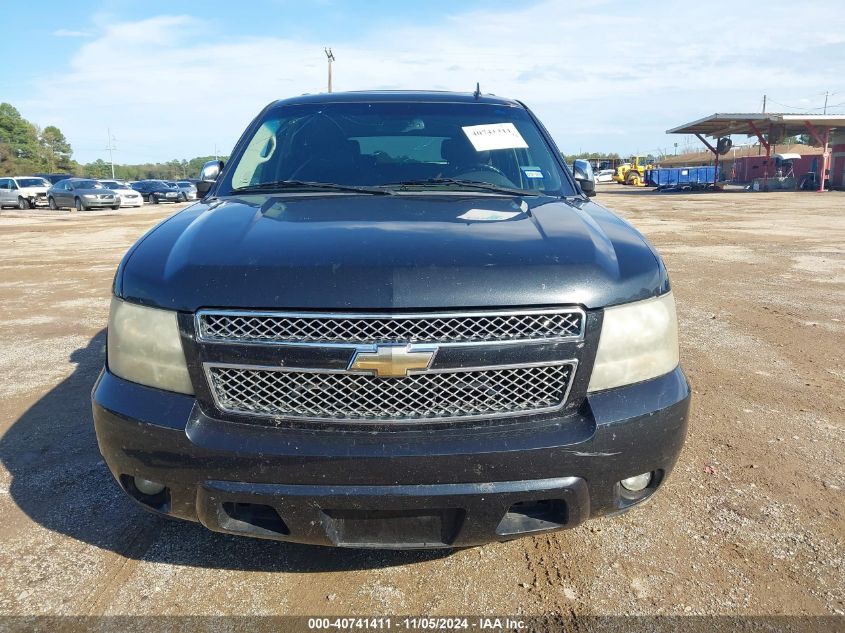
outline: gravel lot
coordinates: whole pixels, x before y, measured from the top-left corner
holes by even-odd
[[[385,553],[313,548],[217,535],[197,525],[158,519],[138,509],[117,489],[98,454],[90,416],[89,391],[102,364],[111,280],[118,260],[136,238],[175,209],[172,205],[99,212],[0,211],[0,376],[0,614],[426,614],[558,614],[571,621],[588,614],[845,614],[845,279],[845,193],[737,193],[674,195],[603,185],[596,200],[621,213],[655,243],[667,261],[680,311],[682,361],[695,393],[688,441],[673,476],[653,501],[621,517],[590,522],[574,530],[456,552]]]

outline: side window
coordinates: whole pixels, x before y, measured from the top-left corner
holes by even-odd
[[[264,164],[271,160],[275,154],[277,146],[276,135],[281,122],[277,120],[270,120],[263,123],[248,145],[236,168],[231,181],[233,187],[241,187],[270,179],[262,177]]]
[[[8,188],[8,180],[6,179],[0,179],[0,190],[7,190]]]
[[[8,185],[8,189],[13,190],[17,190],[18,188],[17,184],[16,183],[13,179],[8,179],[7,181]]]

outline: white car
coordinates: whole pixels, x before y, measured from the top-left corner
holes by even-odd
[[[612,180],[615,170],[611,169],[604,169],[597,172],[595,178],[596,182],[612,182]]]
[[[140,207],[144,204],[142,195],[127,184],[114,180],[100,180],[99,182],[106,188],[112,190],[118,197],[120,201],[120,207]]]
[[[0,178],[0,208],[7,206],[13,206],[23,210],[47,205],[47,191],[51,184],[43,178],[32,176]]]

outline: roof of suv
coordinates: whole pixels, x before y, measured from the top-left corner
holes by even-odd
[[[283,105],[314,103],[396,102],[438,102],[461,103],[480,103],[524,107],[518,101],[489,94],[482,94],[476,97],[475,93],[465,93],[442,91],[407,91],[396,90],[392,91],[357,91],[309,94],[276,101],[276,105]]]

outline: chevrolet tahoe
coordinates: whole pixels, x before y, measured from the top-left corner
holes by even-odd
[[[591,199],[595,183],[578,162],[570,170],[544,126],[522,102],[488,95],[438,92],[359,92],[303,96],[271,103],[249,124],[225,165],[213,160],[202,168],[199,201],[163,221],[134,244],[115,271],[105,364],[91,395],[99,449],[120,487],[146,510],[193,521],[225,533],[321,545],[367,548],[425,548],[470,546],[572,527],[592,517],[621,513],[650,498],[669,476],[685,440],[691,390],[679,364],[676,309],[666,269],[655,249],[633,227]]]

